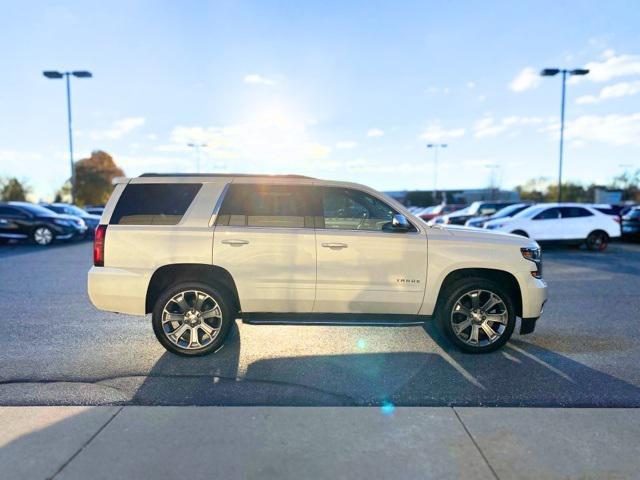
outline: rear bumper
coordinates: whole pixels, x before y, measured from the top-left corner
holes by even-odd
[[[107,267],[97,267],[93,266],[88,273],[88,295],[93,305],[98,309],[103,310],[134,315],[146,315],[145,306],[147,289],[151,274],[148,270],[129,270]]]

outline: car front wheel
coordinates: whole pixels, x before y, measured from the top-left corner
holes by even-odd
[[[159,296],[152,313],[152,322],[155,335],[162,345],[169,351],[176,354],[186,356],[195,356],[204,355],[218,350],[222,345],[234,320],[230,307],[230,302],[224,292],[202,283],[190,282],[170,287]]]
[[[53,239],[54,239],[54,235],[50,228],[46,226],[41,226],[35,228],[32,234],[32,238],[35,243],[42,246],[46,246],[52,243]]]
[[[514,330],[516,319],[513,301],[509,293],[496,282],[481,278],[468,278],[456,282],[446,289],[443,299],[437,313],[440,325],[447,337],[459,348],[469,353],[484,353],[493,351],[504,345],[510,338]]]

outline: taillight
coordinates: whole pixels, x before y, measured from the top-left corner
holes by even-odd
[[[621,218],[618,216],[614,216],[613,219],[614,217],[614,221],[618,222],[616,223],[621,223]]]
[[[104,253],[107,225],[99,225],[96,229],[94,237],[93,256],[93,260],[94,266],[104,266]]]

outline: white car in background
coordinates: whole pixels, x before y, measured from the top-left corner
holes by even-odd
[[[550,241],[577,244],[585,243],[588,249],[602,251],[606,248],[611,238],[620,237],[621,231],[619,222],[613,217],[602,213],[592,206],[575,203],[551,203],[534,205],[509,218],[488,221],[484,226],[485,229],[502,231],[528,237],[538,241]]]

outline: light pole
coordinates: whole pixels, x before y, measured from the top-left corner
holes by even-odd
[[[426,144],[427,148],[430,148],[434,149],[434,182],[433,199],[435,203],[437,199],[437,190],[438,168],[438,152],[440,148],[445,148],[449,145],[445,144]]]
[[[564,128],[565,106],[566,79],[567,75],[575,75],[580,76],[587,75],[590,71],[587,69],[571,69],[545,68],[540,73],[541,76],[554,76],[561,72],[562,76],[562,84],[561,107],[561,120],[560,135],[559,158],[558,190],[558,202],[562,202],[562,177],[563,155]]]
[[[43,74],[47,79],[59,79],[66,78],[67,107],[69,147],[71,174],[71,189],[72,203],[75,204],[76,200],[76,182],[75,169],[73,155],[73,144],[72,123],[71,102],[70,75],[79,78],[91,78],[92,74],[88,71],[68,71],[64,72],[54,71],[44,71]]]
[[[196,153],[197,167],[197,173],[200,173],[200,154],[201,148],[204,148],[208,146],[206,143],[188,143],[187,146],[194,148]]]

